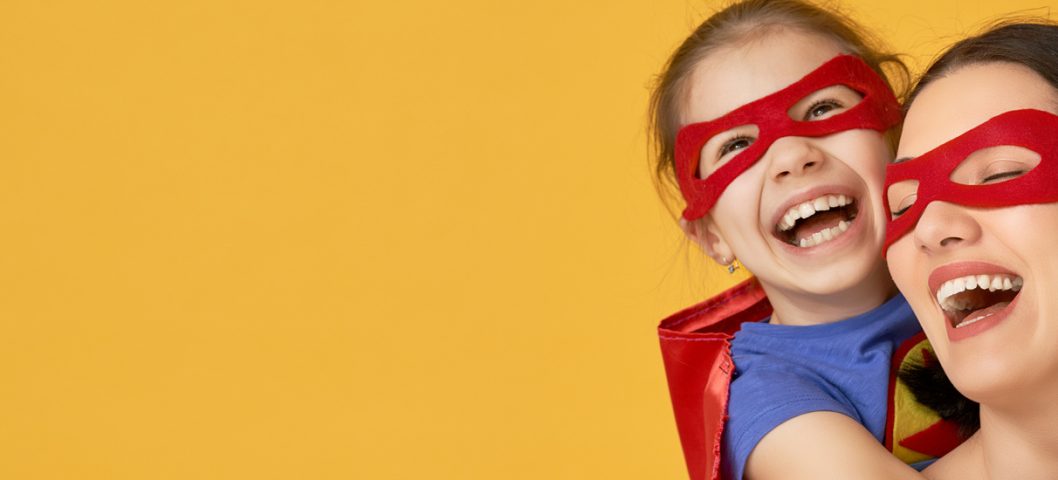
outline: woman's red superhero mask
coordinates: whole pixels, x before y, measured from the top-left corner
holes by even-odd
[[[913,186],[901,194],[904,198],[915,194],[914,202],[902,213],[888,222],[883,256],[892,244],[914,228],[928,204],[934,201],[943,201],[970,207],[994,208],[1020,205],[1058,202],[1058,126],[1058,116],[1031,108],[1002,113],[928,152],[913,159],[888,165],[884,199],[885,205],[890,205],[890,195],[896,185]],[[969,156],[986,149],[1004,146],[1023,147],[1039,156],[1038,165],[1030,166],[1016,177],[998,183],[978,184],[961,184],[952,180],[952,175]],[[917,187],[913,187],[914,180],[918,182]]]
[[[775,140],[788,136],[820,137],[852,129],[870,129],[883,132],[901,121],[900,107],[891,90],[881,77],[858,57],[842,55],[828,61],[798,81],[774,93],[740,107],[714,120],[687,125],[680,129],[676,137],[675,162],[677,179],[687,205],[682,216],[690,222],[707,214],[730,183],[758,161]],[[800,121],[790,118],[787,112],[798,102],[814,92],[836,85],[843,85],[862,95],[862,100],[853,107],[825,119],[814,121]],[[736,127],[755,125],[760,130],[753,144],[739,152],[705,179],[699,179],[699,164],[702,148],[710,138]]]

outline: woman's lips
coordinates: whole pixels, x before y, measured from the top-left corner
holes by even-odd
[[[1022,277],[1008,269],[990,263],[973,261],[952,263],[935,269],[929,276],[927,281],[930,290],[945,319],[945,327],[950,340],[955,342],[980,334],[1005,320],[1016,306],[1019,292],[1023,283]]]
[[[1020,294],[1011,301],[1000,303],[970,313],[959,326],[953,326],[953,321],[945,315],[946,319],[944,323],[949,340],[953,342],[958,342],[983,333],[1007,319],[1017,306]]]
[[[988,275],[997,274],[1020,277],[1018,274],[1006,268],[990,263],[978,261],[963,261],[946,264],[933,270],[927,278],[927,283],[930,291],[935,297],[943,284],[950,280],[971,275],[988,274]]]

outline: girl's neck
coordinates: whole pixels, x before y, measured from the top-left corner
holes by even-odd
[[[774,311],[770,323],[786,325],[816,325],[836,322],[865,313],[879,306],[896,294],[896,289],[884,263],[880,263],[867,278],[845,289],[821,295],[809,295],[802,291],[791,292],[762,282],[762,286],[771,302]]]

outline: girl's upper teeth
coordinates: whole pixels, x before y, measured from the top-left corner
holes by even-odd
[[[832,208],[842,207],[851,204],[852,200],[845,195],[832,195],[824,195],[814,199],[791,207],[784,215],[778,224],[779,231],[786,231],[792,228],[797,220],[808,218],[820,211],[826,211]]]
[[[952,296],[967,290],[979,289],[992,291],[1009,290],[1016,292],[1020,290],[1023,285],[1023,279],[1015,275],[995,274],[991,275],[982,274],[978,275],[970,275],[949,280],[943,283],[936,293],[937,302],[945,310],[963,310],[965,306],[951,299]]]

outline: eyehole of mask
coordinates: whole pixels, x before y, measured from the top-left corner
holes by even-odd
[[[886,193],[890,214],[893,219],[897,218],[909,209],[916,201],[919,184],[919,180],[904,180],[890,185]]]
[[[787,112],[788,116],[794,121],[820,121],[837,115],[850,109],[862,101],[863,95],[844,85],[834,85],[813,92],[799,100]]]
[[[952,172],[949,177],[952,182],[963,185],[981,185],[1005,182],[1024,175],[1040,164],[1041,156],[1037,153],[1024,147],[1012,145],[1002,145],[982,149],[975,152],[965,158]]]
[[[710,137],[701,149],[698,168],[698,178],[705,178],[725,163],[753,145],[759,137],[759,127],[752,124],[743,125],[721,132]]]

